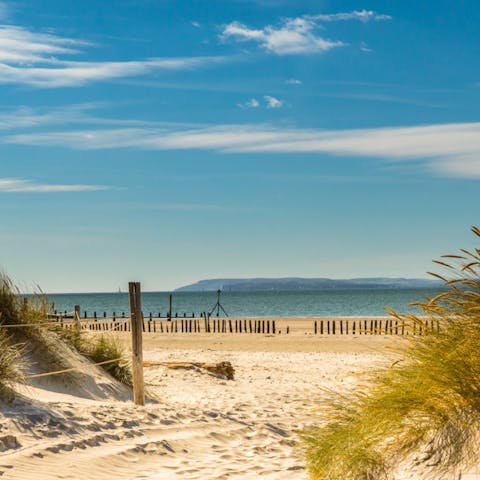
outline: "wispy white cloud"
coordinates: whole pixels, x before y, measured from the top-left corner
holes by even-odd
[[[283,101],[275,97],[269,95],[265,95],[264,97],[268,109],[276,109],[280,108],[284,105]]]
[[[72,184],[48,184],[36,183],[28,180],[13,178],[0,178],[0,193],[49,193],[72,192],[86,192],[108,190],[108,186],[94,185]]]
[[[21,106],[13,110],[0,110],[0,131],[5,130],[12,130],[30,127],[34,128],[39,127],[74,124],[105,125],[138,126],[161,125],[163,123],[140,120],[130,120],[103,118],[92,113],[104,104],[92,102],[90,103],[85,103],[62,106],[52,109],[39,109],[26,106]]]
[[[303,82],[301,80],[292,78],[293,79],[288,79],[284,82],[287,84],[292,85],[301,85]]]
[[[363,22],[374,21],[378,21],[391,20],[392,18],[390,15],[380,14],[374,11],[364,9],[359,11],[343,12],[331,14],[324,14],[310,15],[305,17],[322,22],[328,22],[343,21],[358,20]]]
[[[159,70],[181,70],[197,68],[203,66],[224,61],[225,57],[191,57],[169,58],[153,58],[135,61],[116,61],[94,62],[72,60],[71,58],[83,53],[86,47],[93,47],[90,43],[81,40],[58,36],[50,33],[34,32],[18,26],[0,25],[0,83],[6,84],[11,83],[25,84],[37,87],[65,87],[80,86],[90,82],[119,78],[145,75],[151,72]]]
[[[162,127],[93,129],[77,131],[45,132],[9,135],[0,140],[7,143],[42,146],[53,146],[77,149],[102,149],[133,148],[167,150],[184,150],[193,149],[210,150],[228,153],[256,153],[260,152],[285,154],[298,153],[319,153],[357,157],[374,157],[393,162],[411,161],[420,163],[432,171],[442,175],[475,178],[480,178],[480,123],[445,124],[405,127],[338,130],[292,129],[261,125],[233,125],[199,126],[195,128],[168,126]]]
[[[200,28],[201,26],[201,24],[197,21],[192,21],[191,24],[193,26],[196,28]]]
[[[251,99],[243,103],[239,103],[238,106],[241,108],[259,108],[260,106],[260,102],[255,98],[251,98]]]
[[[273,109],[280,108],[284,105],[283,101],[275,97],[266,94],[263,98],[265,103],[265,107],[268,109]],[[256,109],[262,106],[259,100],[255,98],[251,98],[251,99],[243,103],[239,103],[238,106],[243,109],[247,109],[252,108]]]
[[[372,52],[372,51],[371,47],[370,49],[366,42],[361,42],[360,46],[360,50],[363,52],[368,53]]]
[[[347,45],[342,41],[328,39],[318,34],[319,24],[327,22],[355,20],[365,22],[372,20],[386,20],[392,17],[371,11],[362,10],[342,13],[313,15],[307,15],[299,17],[285,19],[278,25],[268,25],[262,28],[251,28],[244,24],[237,21],[224,25],[221,36],[222,41],[230,39],[240,42],[252,41],[257,43],[268,52],[282,55],[320,53]]]
[[[86,42],[65,37],[59,37],[49,33],[33,32],[21,27],[9,25],[0,25],[0,62],[5,62],[11,64],[19,64],[24,65],[38,63],[45,63],[49,64],[59,62],[53,55],[78,54],[78,48],[88,45]]]

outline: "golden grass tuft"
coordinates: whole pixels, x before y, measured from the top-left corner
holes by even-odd
[[[19,325],[19,327],[0,329],[0,355],[4,355],[0,360],[0,390],[2,383],[2,368],[5,372],[5,384],[9,383],[12,375],[16,376],[17,382],[20,378],[22,353],[19,344],[25,345],[26,353],[35,354],[42,362],[49,371],[68,369],[74,367],[72,353],[72,348],[79,353],[90,358],[95,363],[121,358],[121,360],[103,365],[102,368],[114,377],[127,385],[132,385],[131,374],[123,347],[114,337],[98,336],[89,336],[85,333],[74,330],[62,329],[60,325],[49,324],[48,315],[53,309],[45,295],[41,294],[25,296],[18,290],[7,276],[0,274],[0,325]],[[64,380],[73,384],[80,384],[84,381],[80,372],[72,371],[60,374]]]
[[[21,355],[22,348],[18,345],[12,345],[5,330],[0,329],[0,399],[6,401],[12,401],[14,397],[14,390],[13,388],[15,383],[25,383],[25,376],[24,372],[25,364]]]
[[[113,362],[102,365],[102,368],[120,382],[128,386],[132,386],[132,376],[131,371],[127,357],[127,353],[125,348],[121,342],[112,334],[90,335],[83,333],[77,341],[77,348],[79,352],[88,357],[95,363],[110,361]]]
[[[308,467],[312,478],[316,480],[383,480],[394,478],[395,469],[402,465],[420,467],[425,476],[437,479],[457,478],[461,471],[480,462],[480,248],[473,251],[461,250],[460,254],[443,256],[439,264],[448,272],[444,275],[433,275],[443,279],[448,290],[431,299],[417,303],[429,324],[440,325],[439,331],[435,328],[421,336],[410,336],[399,353],[399,359],[392,365],[368,374],[367,381],[351,393],[342,395],[330,393],[320,407],[325,424],[302,432]],[[390,311],[398,320],[425,325],[425,319],[414,315],[400,315]],[[472,228],[474,234],[480,237],[480,230]]]

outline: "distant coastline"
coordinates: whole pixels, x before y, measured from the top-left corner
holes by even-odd
[[[440,288],[442,284],[439,280],[406,278],[387,278],[383,277],[365,278],[342,279],[289,277],[287,278],[261,278],[239,279],[229,279],[225,278],[201,280],[197,282],[175,289],[176,292],[208,292],[220,290],[227,292],[283,291],[341,289],[386,289],[390,288],[394,289],[411,288]]]

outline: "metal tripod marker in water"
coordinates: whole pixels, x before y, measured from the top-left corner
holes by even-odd
[[[221,289],[217,290],[217,301],[212,310],[210,313],[210,315],[214,313],[216,308],[217,311],[216,314],[217,317],[219,317],[220,311],[221,309],[227,318],[229,316],[221,304],[220,299],[221,293]]]

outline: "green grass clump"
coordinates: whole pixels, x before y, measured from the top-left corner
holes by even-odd
[[[0,325],[8,325],[12,327],[5,329],[12,343],[18,343],[25,344],[26,353],[33,353],[39,356],[49,369],[54,370],[66,369],[72,366],[67,344],[62,341],[59,327],[46,325],[51,308],[46,297],[42,294],[28,296],[24,296],[7,276],[0,274]],[[63,378],[73,377],[73,375],[65,374]]]
[[[116,379],[129,386],[132,386],[132,374],[128,362],[125,348],[115,336],[102,334],[100,335],[88,335],[80,334],[80,338],[75,340],[77,343],[77,347],[82,354],[88,356],[94,363],[113,361],[100,366]]]
[[[480,248],[473,251],[462,250],[458,255],[448,255],[435,262],[450,272],[445,275],[432,274],[444,281],[447,290],[433,298],[417,304],[422,309],[422,318],[414,315],[403,316],[390,311],[401,322],[412,322],[422,326],[426,323],[441,326],[425,331],[423,336],[409,336],[395,363],[369,374],[364,384],[351,393],[342,395],[331,393],[319,407],[324,420],[324,425],[306,431],[302,433],[310,476],[316,480],[383,480],[394,478],[395,469],[401,464],[419,467],[425,475],[437,480],[455,478],[464,470],[480,462]],[[480,238],[480,230],[474,227],[472,231]]]
[[[7,401],[13,400],[14,396],[14,392],[13,387],[15,383],[24,383],[25,381],[24,369],[25,365],[21,355],[21,346],[17,345],[12,345],[8,336],[5,330],[0,329],[0,399]]]
[[[0,274],[0,325],[9,325],[9,328],[0,329],[0,391],[4,377],[7,386],[13,377],[18,381],[21,377],[20,361],[22,352],[18,345],[24,345],[25,353],[34,354],[41,362],[48,371],[54,371],[68,369],[76,366],[75,358],[72,354],[72,349],[89,358],[95,363],[118,359],[114,362],[101,365],[104,370],[126,385],[132,386],[131,372],[127,361],[124,347],[115,337],[102,335],[90,335],[75,329],[65,329],[48,319],[53,309],[45,295],[41,294],[28,296],[24,296],[7,276]],[[82,375],[76,371],[61,373],[64,380],[70,383],[82,383]]]

